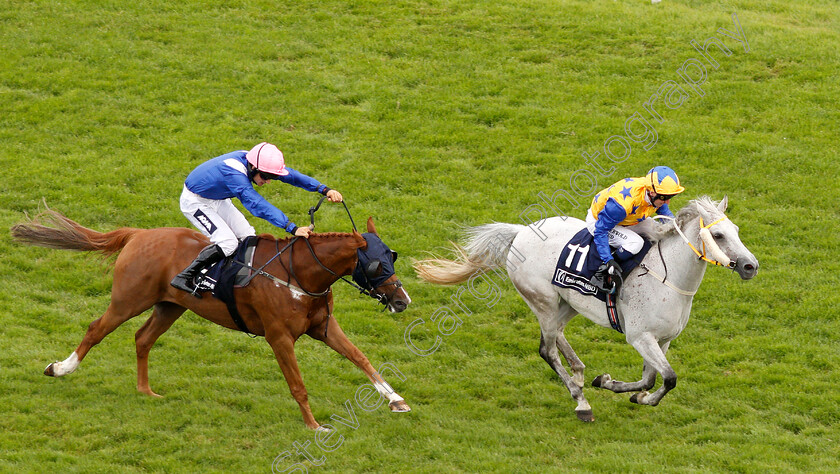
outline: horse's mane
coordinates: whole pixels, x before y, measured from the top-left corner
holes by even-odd
[[[682,229],[687,223],[704,214],[711,217],[716,218],[722,216],[721,212],[718,208],[719,202],[715,202],[708,195],[704,195],[692,200],[675,214],[676,224]],[[655,241],[660,240],[672,234],[676,234],[676,229],[672,224],[655,226],[653,234],[647,236]]]

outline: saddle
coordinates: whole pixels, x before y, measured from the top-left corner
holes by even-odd
[[[227,257],[216,263],[207,269],[203,269],[198,277],[196,278],[198,291],[214,291],[213,295],[217,297],[216,289],[220,284],[224,286],[241,287],[247,286],[252,276],[252,270],[247,267],[252,267],[254,251],[258,240],[256,236],[249,236],[239,244],[238,248],[231,256]]]
[[[584,295],[593,296],[606,303],[608,315],[612,327],[618,331],[623,333],[615,305],[620,287],[619,285],[614,292],[607,292],[593,285],[590,280],[602,263],[594,242],[594,238],[587,228],[583,228],[571,238],[561,253],[556,266],[552,283],[559,287],[573,289]],[[646,239],[640,252],[630,259],[619,263],[622,269],[621,281],[627,277],[634,268],[639,265],[652,246]]]
[[[198,291],[212,291],[213,296],[225,303],[236,326],[243,332],[251,334],[237,310],[233,288],[243,288],[253,279],[253,256],[259,238],[251,235],[241,242],[236,251],[230,256],[224,259],[205,270],[197,277],[197,285]]]

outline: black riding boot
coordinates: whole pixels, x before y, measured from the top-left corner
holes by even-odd
[[[173,279],[170,284],[174,287],[192,294],[200,300],[201,296],[197,291],[194,280],[203,268],[208,268],[225,257],[224,253],[220,247],[214,243],[201,250],[201,251],[193,262]]]

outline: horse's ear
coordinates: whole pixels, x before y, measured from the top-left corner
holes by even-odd
[[[728,206],[728,195],[725,195],[718,205],[718,209],[722,212],[725,212]]]
[[[372,217],[369,217],[367,221],[367,228],[368,232],[378,235],[376,230],[374,224]]]

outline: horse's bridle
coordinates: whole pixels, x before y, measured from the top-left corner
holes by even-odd
[[[731,269],[735,267],[736,263],[726,255],[714,241],[709,229],[714,226],[729,219],[725,216],[707,225],[704,225],[703,217],[699,217],[700,235],[703,251],[701,252],[692,244],[679,227],[674,219],[674,226],[678,233],[689,246],[699,259],[715,265],[726,267]],[[710,253],[713,258],[708,258],[707,253]],[[729,263],[722,263],[722,260],[727,260]]]
[[[678,233],[686,243],[698,257],[698,259],[716,265],[734,269],[736,262],[731,260],[720,248],[714,241],[709,229],[715,225],[729,218],[725,216],[705,226],[701,215],[699,219],[700,235],[703,251],[699,251],[684,234],[676,222],[676,219],[666,216],[655,216],[654,218],[663,218],[670,219]],[[680,289],[667,280],[667,267],[665,267],[665,276],[661,276],[643,263],[639,266],[652,276],[658,279],[664,284],[675,291],[686,296],[693,296],[697,291],[688,291]],[[662,256],[661,246],[658,246],[660,255],[663,265],[665,264],[664,259]],[[710,251],[713,258],[707,258],[707,244],[709,253]],[[728,264],[721,263],[721,259],[729,260]]]
[[[301,238],[296,236],[280,250],[279,239],[275,241],[277,253],[259,268],[255,268],[244,262],[236,262],[252,271],[252,275],[246,280],[245,285],[257,275],[261,275],[271,280],[278,286],[284,286],[288,288],[305,294],[313,298],[324,297],[327,310],[327,316],[324,337],[327,338],[328,326],[331,315],[328,298],[331,291],[331,286],[321,292],[311,292],[303,288],[300,281],[295,275],[293,261],[293,252],[294,244]],[[377,292],[364,270],[361,272],[369,288],[365,288],[345,278],[324,265],[316,255],[312,246],[308,239],[304,239],[311,254],[316,263],[330,274],[337,277],[343,281],[357,289],[362,293],[376,300],[383,305],[383,312],[387,307],[390,300],[403,285],[399,279],[394,282],[386,283],[379,286],[395,286],[394,290],[388,294]],[[263,270],[275,259],[289,274],[289,281],[283,280]],[[289,267],[287,270],[278,257],[289,248]],[[312,227],[314,227],[314,214],[318,209],[326,196],[319,200],[318,204],[309,211]],[[358,232],[346,204],[342,201],[353,226],[354,231]],[[291,285],[291,280],[296,280],[300,286]],[[356,269],[362,264],[357,260]]]
[[[279,248],[279,241],[275,242],[277,250],[275,255],[259,268],[252,267],[243,262],[238,263],[252,270],[253,274],[246,280],[245,285],[258,274],[264,276],[277,283],[312,297],[325,297],[331,292],[331,288],[321,292],[311,292],[299,286],[291,285],[292,278],[301,284],[300,280],[295,276],[292,255],[294,243],[301,238],[296,236],[282,249]],[[391,293],[377,292],[364,270],[361,271],[368,288],[363,287],[345,278],[324,265],[316,255],[312,246],[308,239],[304,239],[311,254],[316,263],[330,274],[338,278],[357,289],[360,293],[375,299],[386,308],[390,300],[403,285],[399,279],[393,282],[385,283],[379,287],[390,286],[395,286]],[[280,256],[286,249],[289,249],[289,269],[279,260],[280,265],[286,270],[290,277],[288,282],[268,273],[263,269]],[[310,208],[309,212],[312,228],[314,228],[314,215],[327,197],[323,195],[316,205]],[[354,231],[358,232],[354,221],[345,201],[342,202],[353,227]],[[356,268],[359,268],[360,262],[357,262]]]
[[[339,275],[324,265],[317,257],[308,239],[305,241],[312,256],[319,265],[330,274],[337,277],[346,283],[357,289],[360,293],[375,299],[386,307],[390,300],[403,285],[399,279],[393,282],[383,284],[378,287],[391,286],[396,286],[392,292],[387,294],[383,292],[379,293],[373,285],[363,268],[361,272],[364,277],[367,288],[363,287],[352,281],[348,280],[343,276]],[[291,260],[291,249],[290,251],[290,276],[296,279],[294,276]],[[311,296],[322,296],[319,294],[311,294],[305,290],[303,291]],[[361,262],[358,260],[355,268],[360,269]]]

